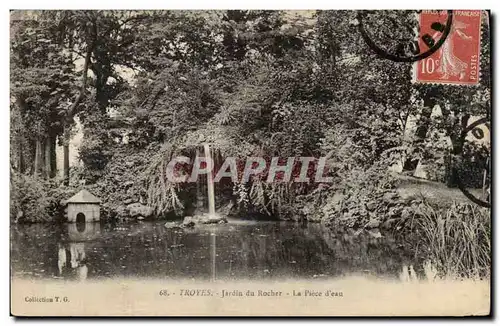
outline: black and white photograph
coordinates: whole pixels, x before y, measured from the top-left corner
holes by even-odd
[[[64,316],[218,316],[488,316],[491,312],[492,220],[491,91],[491,11],[485,10],[21,10],[10,10],[9,54],[10,144],[9,168],[10,224],[10,314],[17,317]]]

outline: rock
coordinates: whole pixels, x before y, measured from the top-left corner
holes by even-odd
[[[141,221],[144,220],[144,217],[140,215],[138,217],[137,215],[137,220]]]
[[[379,230],[375,228],[375,229],[370,230],[369,229],[368,234],[371,236],[376,239],[381,238],[383,237]]]
[[[135,164],[135,162],[131,161],[126,161],[125,164],[128,168],[129,166],[129,168],[134,166]]]
[[[196,222],[192,216],[186,216],[183,221],[182,226],[185,227],[194,227],[196,224]]]
[[[128,199],[124,200],[124,204],[127,205],[131,204],[133,201],[134,200],[130,198],[126,198]]]
[[[370,219],[370,221],[365,225],[365,229],[373,229],[378,228],[381,222],[379,221],[381,220],[375,219]]]
[[[366,204],[366,209],[369,211],[374,211],[376,208],[376,203],[373,201],[371,201]]]
[[[199,218],[199,222],[202,224],[217,224],[222,222],[223,223],[227,223],[227,219],[225,217],[218,215],[214,215],[204,214]]]
[[[131,217],[143,216],[143,217],[147,218],[152,216],[154,212],[154,210],[150,207],[146,205],[144,205],[140,203],[135,203],[127,205],[127,208]]]
[[[134,183],[133,181],[126,181],[123,185],[123,186],[128,187],[132,186]]]
[[[166,222],[164,226],[164,227],[168,229],[179,228],[180,226],[181,225],[176,222]]]
[[[190,216],[186,216],[183,221],[182,226],[185,227],[193,227],[197,224],[224,224],[228,222],[226,218],[222,216],[218,215],[214,215],[204,214],[203,215],[195,216],[196,217]]]

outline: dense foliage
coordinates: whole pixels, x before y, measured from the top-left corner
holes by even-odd
[[[151,207],[156,217],[189,214],[200,191],[196,185],[169,183],[165,176],[165,166],[173,155],[195,156],[203,143],[209,143],[218,156],[329,157],[327,173],[335,179],[333,184],[268,184],[256,178],[245,184],[221,184],[218,189],[218,207],[230,201],[240,214],[266,215],[284,219],[322,220],[329,225],[363,226],[401,217],[404,205],[395,193],[396,182],[387,169],[402,159],[410,163],[422,159],[442,170],[448,155],[461,153],[465,145],[460,136],[470,115],[489,116],[490,100],[488,29],[484,27],[482,53],[482,76],[480,87],[450,87],[439,85],[416,85],[411,82],[411,63],[398,63],[377,56],[359,35],[356,11],[324,11],[300,13],[276,11],[219,11],[215,12],[153,11],[44,11],[12,21],[11,57],[12,177],[12,215],[36,221],[61,199],[59,195],[43,197],[55,189],[77,189],[83,184],[103,200],[107,218],[127,217],[127,204],[138,203]],[[79,118],[84,128],[84,137],[78,153],[83,165],[69,170],[66,157],[64,178],[57,177],[55,171],[55,143],[62,144],[67,152],[75,116]],[[405,137],[405,127],[410,116],[420,117],[418,125],[427,125],[425,133],[432,128],[452,138],[452,149],[430,139]],[[414,26],[413,15],[402,12],[386,12],[376,19],[391,19],[397,14],[404,29]],[[387,40],[385,25],[366,19],[375,38]],[[435,119],[427,113],[436,104],[441,105],[443,116]],[[443,180],[443,173],[436,172],[435,179]]]

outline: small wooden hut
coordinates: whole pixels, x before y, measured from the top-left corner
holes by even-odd
[[[100,220],[100,206],[101,200],[97,197],[92,194],[88,191],[84,189],[79,192],[75,195],[66,201],[67,207],[67,212],[68,222],[75,222],[79,223],[90,222],[96,222]]]

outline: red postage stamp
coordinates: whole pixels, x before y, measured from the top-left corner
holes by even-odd
[[[417,61],[414,66],[414,81],[421,83],[434,83],[464,85],[474,85],[479,83],[480,73],[480,60],[481,14],[481,10],[453,10],[453,18],[450,31],[443,45],[435,52],[430,56],[422,60]],[[429,46],[423,42],[426,34],[436,41],[441,37],[442,33],[436,26],[445,26],[448,15],[446,11],[424,10],[420,14],[420,25],[419,48],[426,48]]]

